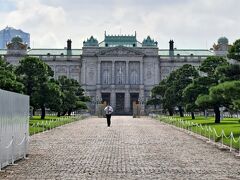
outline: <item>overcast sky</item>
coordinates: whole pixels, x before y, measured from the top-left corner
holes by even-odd
[[[213,44],[220,36],[226,36],[231,43],[240,37],[240,0],[0,0],[0,29],[4,29],[7,25],[30,33],[31,37],[31,47],[38,48],[63,48],[66,44],[68,38],[72,39],[74,48],[82,48],[82,42],[92,35],[97,38],[100,43],[104,38],[104,30],[109,34],[133,34],[137,31],[137,38],[140,42],[149,35],[157,41],[160,48],[168,48],[168,43],[171,38],[175,41],[175,45],[178,49],[185,48],[196,48],[200,49],[205,48],[211,48]]]

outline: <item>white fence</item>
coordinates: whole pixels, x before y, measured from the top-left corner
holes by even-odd
[[[25,158],[28,151],[29,123],[29,97],[24,95],[19,94],[2,90],[0,90],[0,171],[1,168],[10,164],[14,164],[15,161],[21,158]]]
[[[221,148],[226,148],[230,150],[231,152],[233,149],[233,143],[237,144],[238,146],[237,151],[238,149],[238,153],[237,156],[239,156],[240,158],[240,135],[236,135],[239,137],[235,137],[232,131],[231,131],[229,135],[226,135],[225,131],[222,128],[221,133],[218,134],[215,128],[207,125],[204,125],[181,119],[182,118],[177,118],[165,116],[164,116],[153,114],[148,115],[153,118],[157,118],[161,121],[177,127],[182,129],[191,134],[192,133],[196,135],[198,134],[202,137],[207,137],[205,138],[209,140],[206,142],[210,142],[217,145],[220,144],[220,149]],[[225,145],[224,142],[224,138],[227,142],[228,141],[231,143],[229,145]],[[220,139],[220,143],[219,142]]]

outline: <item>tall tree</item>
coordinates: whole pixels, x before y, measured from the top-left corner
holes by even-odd
[[[15,92],[22,93],[23,91],[23,85],[19,80],[16,75],[14,71],[14,67],[5,61],[0,57],[0,89],[2,89]]]
[[[43,103],[43,99],[39,98],[40,97],[46,95],[49,78],[53,76],[53,72],[49,66],[38,58],[32,57],[26,57],[20,61],[20,65],[17,67],[16,72],[25,86],[25,93],[30,96],[30,101],[31,107],[32,105],[34,109],[41,108],[42,112],[41,116],[41,120],[45,118],[45,114],[46,102]]]
[[[209,92],[210,97],[216,99],[219,103],[220,104],[221,102],[221,105],[230,109],[238,110],[239,109],[240,93],[240,80],[236,81],[227,81],[219,84],[210,88],[210,94]]]
[[[88,99],[85,95],[84,97],[84,90],[83,90],[78,82],[79,81],[77,81],[73,79],[69,79],[65,76],[61,76],[58,81],[62,92],[63,93],[62,100],[63,103],[62,108],[63,115],[67,113],[70,116],[73,110],[80,109],[86,109],[87,107],[85,103],[83,102],[89,101],[89,97]]]
[[[183,91],[183,100],[185,104],[185,107],[188,112],[191,112],[192,118],[193,119],[195,119],[194,112],[197,108],[203,109],[201,108],[205,109],[208,107],[199,107],[195,102],[200,94],[204,95],[208,94],[208,90],[212,85],[216,85],[217,84],[217,80],[214,78],[204,77],[201,77],[194,79],[192,83],[187,86]]]
[[[240,65],[238,64],[227,64],[229,65],[218,66],[220,67],[216,68],[216,72],[215,73],[220,80],[220,82],[236,80],[240,80]]]
[[[228,57],[228,58],[233,59],[240,61],[240,39],[239,39],[237,40],[236,40],[230,48],[229,50]]]
[[[219,78],[220,78],[216,72],[216,69],[221,66],[228,66],[229,63],[228,63],[226,59],[225,59],[221,57],[213,56],[205,59],[201,64],[199,68],[199,70],[203,72],[207,75],[207,79],[208,79],[214,83],[209,84],[208,88],[210,88],[213,86],[217,85],[220,80]],[[197,98],[196,103],[199,107],[206,108],[213,108],[215,115],[215,123],[220,123],[220,111],[219,109],[222,103],[223,104],[224,103],[222,98],[216,96],[214,97],[210,95],[209,94],[209,90],[207,94],[201,93]]]
[[[166,80],[162,80],[159,84],[160,85],[155,86],[151,91],[151,98],[148,100],[147,105],[153,105],[156,110],[156,106],[161,104],[163,103],[163,99],[165,91],[167,88],[166,84]]]
[[[173,107],[177,106],[181,117],[183,117],[184,116],[183,111],[184,101],[183,96],[183,92],[186,87],[191,83],[192,83],[193,79],[199,77],[198,71],[196,70],[194,66],[187,64],[185,64],[180,68],[171,73],[167,81],[168,81],[168,88],[165,92],[165,102],[170,105],[171,103]]]

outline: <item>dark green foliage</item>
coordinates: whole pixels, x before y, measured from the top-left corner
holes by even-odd
[[[219,78],[221,82],[228,81],[236,80],[240,80],[240,65],[238,64],[230,64],[228,65],[220,66],[217,68],[215,73]]]
[[[30,96],[30,105],[35,109],[41,108],[42,113],[41,118],[44,119],[45,115],[45,109],[47,105],[48,99],[48,95],[50,88],[48,83],[49,79],[53,76],[53,72],[49,66],[38,58],[32,57],[26,57],[20,61],[20,65],[17,67],[16,72],[17,74],[20,78],[25,87],[24,90],[26,94]]]
[[[199,70],[207,74],[208,77],[213,77],[215,73],[216,68],[220,66],[227,65],[228,65],[228,63],[226,59],[221,57],[215,56],[210,56],[212,57],[208,57],[202,62],[200,68],[199,66]]]
[[[183,90],[191,83],[193,79],[198,77],[199,76],[197,70],[192,65],[186,64],[180,68],[172,72],[167,79],[160,82],[158,86],[154,87],[152,90],[152,98],[150,101],[154,102],[155,104],[161,102],[163,106],[163,108],[169,111],[169,114],[172,114],[175,107],[178,107],[180,113],[182,117],[183,116],[183,112],[182,108],[183,104]]]
[[[65,76],[61,76],[58,81],[62,94],[62,106],[61,110],[62,114],[64,114],[68,113],[68,115],[71,115],[71,113],[73,110],[82,109],[86,109],[87,107],[85,103],[85,102],[90,100],[90,98],[85,96],[84,95],[84,91],[81,87],[79,83],[75,80],[73,79],[69,79]]]
[[[228,55],[228,58],[233,59],[240,61],[240,39],[236,40],[233,44],[234,45],[230,47]]]
[[[22,93],[23,89],[23,85],[19,80],[16,75],[14,71],[14,67],[8,63],[1,59],[1,56],[0,58],[0,89],[11,91],[15,92]]]
[[[210,88],[210,96],[221,105],[228,108],[237,110],[238,108],[239,110],[239,105],[238,103],[240,99],[240,81],[226,81]]]

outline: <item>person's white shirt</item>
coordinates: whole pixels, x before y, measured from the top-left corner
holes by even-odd
[[[105,107],[104,110],[106,113],[107,114],[112,114],[113,110],[113,108],[109,105]]]

